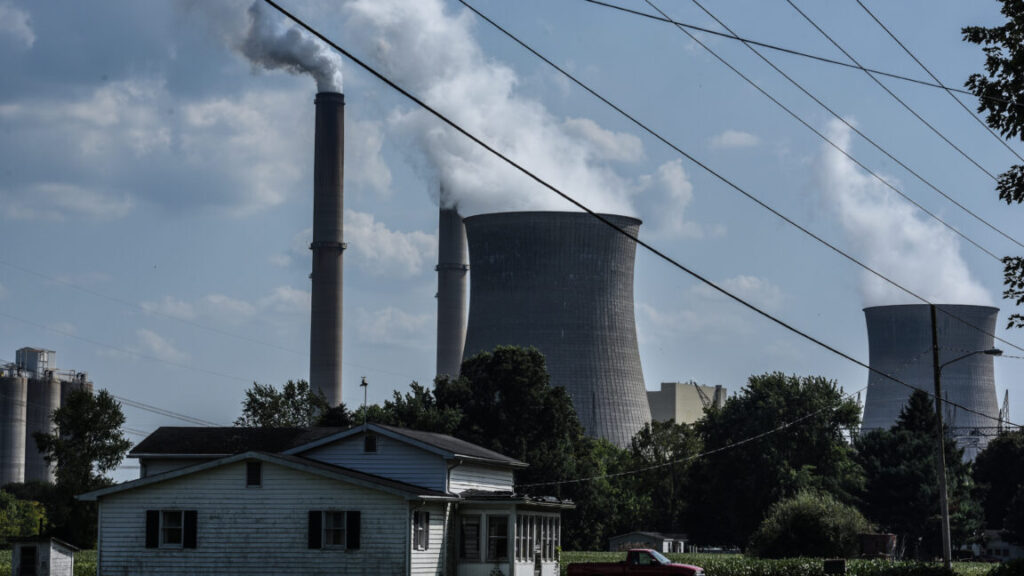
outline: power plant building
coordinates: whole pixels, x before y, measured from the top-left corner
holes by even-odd
[[[53,431],[52,412],[63,405],[63,401],[72,390],[81,388],[92,391],[93,385],[85,373],[57,370],[55,351],[33,348],[21,348],[16,353],[16,363],[0,366],[0,486],[10,483],[33,481],[51,482],[55,480],[53,467],[47,463],[38,449],[33,435],[38,432],[49,433]]]
[[[692,424],[704,416],[704,410],[708,408],[723,408],[728,391],[720,385],[712,386],[701,385],[691,381],[682,383],[678,382],[663,382],[659,391],[647,391],[647,397],[653,420],[662,422],[673,421],[679,424]]]
[[[627,446],[633,435],[651,420],[637,343],[633,295],[635,242],[588,214],[571,212],[513,212],[477,215],[465,219],[471,270],[469,317],[464,352],[465,357],[503,345],[534,346],[545,356],[551,384],[564,387],[571,397],[580,420],[589,435],[604,438],[619,446]],[[642,222],[638,219],[617,215],[602,215],[635,237]]]
[[[965,449],[964,459],[971,460],[987,445],[988,438],[999,423],[999,410],[995,386],[993,356],[980,353],[993,347],[998,309],[993,307],[966,305],[937,305],[936,310],[936,325],[940,365],[955,360],[941,368],[942,395],[947,402],[943,417],[958,444]],[[893,426],[915,388],[934,394],[934,380],[931,312],[928,304],[883,306],[865,308],[871,367],[904,383],[908,386],[873,371],[869,375],[862,424],[862,430],[887,429]],[[957,409],[954,404],[968,409]]]

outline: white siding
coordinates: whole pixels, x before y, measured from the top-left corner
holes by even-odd
[[[473,464],[463,464],[454,467],[450,472],[449,489],[452,493],[460,493],[467,490],[513,491],[514,485],[513,474],[512,470]]]
[[[300,454],[300,456],[356,470],[439,491],[446,491],[447,465],[442,457],[406,443],[381,435],[377,436],[377,452],[371,453],[364,452],[364,441],[362,433]]]
[[[55,546],[51,546],[49,565],[49,576],[73,576],[73,556],[70,551],[66,552]]]
[[[147,459],[140,459],[140,478],[155,475],[174,470],[176,470],[213,460],[216,458],[198,459],[175,459],[171,458],[165,459]]]
[[[263,485],[259,488],[245,488],[245,462],[236,463],[104,497],[100,501],[100,573],[105,576],[151,574],[164,576],[199,575],[295,574],[305,576],[346,574],[359,575],[400,574],[406,573],[409,503],[403,498],[263,462]],[[361,546],[360,550],[307,549],[308,510],[357,510],[361,512]],[[145,544],[145,511],[153,509],[198,510],[197,549],[146,549]]]
[[[446,545],[445,538],[446,512],[449,507],[443,504],[430,504],[432,505],[414,506],[413,509],[430,513],[429,538],[428,550],[413,550],[411,554],[411,575],[434,576],[442,572],[442,556]],[[410,541],[412,541],[412,524],[410,520]]]

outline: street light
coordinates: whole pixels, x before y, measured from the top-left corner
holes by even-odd
[[[942,525],[943,556],[945,569],[952,570],[951,559],[952,555],[948,506],[948,499],[944,447],[944,438],[942,412],[941,372],[944,367],[974,355],[981,354],[996,356],[1002,355],[1002,350],[994,349],[979,350],[967,353],[941,364],[938,360],[938,345],[935,313],[935,306],[931,305],[933,356],[934,392],[935,398],[937,447],[938,451],[937,472],[939,482]]]

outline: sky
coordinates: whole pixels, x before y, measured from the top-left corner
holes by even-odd
[[[371,404],[433,378],[438,201],[456,202],[465,215],[508,210],[562,210],[568,205],[460,137],[363,70],[296,30],[274,11],[251,0],[53,3],[0,0],[0,318],[0,363],[25,346],[56,349],[58,368],[88,372],[95,384],[124,399],[227,426],[238,416],[246,387],[308,377],[313,121],[316,86],[343,86],[346,102],[343,401],[353,409],[364,401],[359,378],[366,376]],[[961,151],[954,149],[861,71],[771,51],[763,53],[807,94],[738,42],[705,34],[689,37],[673,26],[587,2],[467,0],[470,4],[727,181],[679,154],[568,80],[458,3],[442,0],[282,1],[283,5],[430,105],[592,209],[642,218],[641,238],[699,274],[857,360],[869,361],[863,307],[915,301],[743,196],[738,187],[843,251],[932,302],[1000,306],[999,336],[1024,347],[1024,333],[1002,329],[1012,308],[1002,300],[1002,256],[1024,251],[998,231],[1020,241],[1019,208],[998,201],[992,176],[1018,159],[941,89],[884,77],[882,83]],[[647,388],[689,379],[738,391],[750,375],[768,372],[827,376],[854,396],[866,386],[868,371],[766,320],[642,250],[637,255],[635,298],[640,351]],[[961,41],[961,26],[999,24],[998,1],[862,1],[945,85],[958,87],[984,64],[982,51]],[[864,66],[924,80],[927,76],[854,0],[793,3]],[[740,36],[840,60],[845,56],[785,0],[745,0],[705,6]],[[1012,421],[1024,420],[1020,359],[995,359],[998,399],[1009,389]],[[159,427],[187,423],[124,404],[132,441]],[[677,21],[721,30],[696,2],[653,2]],[[620,5],[654,14],[650,3],[626,0]],[[935,187],[975,214],[983,223],[934,191]],[[136,476],[128,460],[117,479]],[[1024,353],[1002,343],[1009,357]]]

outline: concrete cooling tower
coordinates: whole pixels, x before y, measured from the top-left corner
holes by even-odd
[[[518,212],[481,215],[465,218],[471,265],[470,308],[464,357],[502,345],[534,346],[544,354],[552,385],[565,387],[571,397],[580,420],[589,435],[604,438],[619,446],[627,446],[635,433],[651,420],[637,344],[633,295],[635,243],[588,214],[560,212]],[[603,216],[635,236],[638,232],[641,220],[615,215]]]
[[[928,393],[934,392],[930,306],[922,304],[870,307],[865,309],[871,367]],[[992,355],[976,354],[943,367],[941,373],[942,394],[945,399],[982,414],[957,409],[948,405],[944,412],[945,423],[952,428],[953,436],[965,451],[965,459],[971,460],[987,443],[987,431],[996,428],[999,412],[994,377]],[[935,311],[940,365],[963,355],[992,348],[998,308],[966,305],[939,305]],[[913,390],[872,371],[869,376],[862,426],[864,430],[892,427]]]

